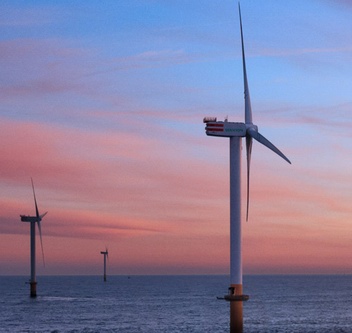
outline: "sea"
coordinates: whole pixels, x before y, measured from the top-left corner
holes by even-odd
[[[229,303],[223,300],[218,300],[216,296],[225,296],[229,283],[229,277],[220,275],[204,276],[108,276],[105,283],[102,276],[37,276],[37,290],[38,296],[34,299],[29,297],[28,278],[23,276],[0,276],[0,332],[72,332],[94,333],[99,332],[203,332],[229,332]],[[244,331],[249,333],[262,332],[336,333],[341,332],[352,333],[352,275],[244,275],[244,293],[249,295],[250,299],[243,305]]]

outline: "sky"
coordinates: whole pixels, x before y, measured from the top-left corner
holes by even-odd
[[[204,130],[203,116],[213,116],[231,121],[244,121],[243,81],[238,10],[236,1],[189,0],[51,1],[30,0],[22,1],[1,1],[0,9],[0,275],[29,275],[29,224],[20,221],[20,214],[35,214],[31,182],[33,177],[40,214],[48,211],[42,222],[45,268],[41,261],[39,241],[37,237],[37,275],[93,275],[102,273],[103,257],[99,251],[109,250],[108,274],[229,274],[229,144],[226,138],[207,137]],[[248,77],[254,121],[262,134],[277,146],[292,161],[291,165],[255,141],[253,145],[251,171],[249,222],[245,222],[246,169],[245,149],[242,154],[243,274],[352,274],[352,157],[352,93],[352,2],[340,0],[296,0],[280,1],[241,0]]]

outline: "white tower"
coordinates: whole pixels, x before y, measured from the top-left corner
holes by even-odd
[[[224,121],[217,121],[217,119],[212,117],[207,117],[203,120],[206,125],[205,129],[208,136],[226,137],[230,139],[230,281],[229,294],[223,297],[225,300],[230,301],[230,332],[243,332],[243,301],[248,300],[249,295],[243,295],[242,272],[242,265],[241,242],[242,242],[241,229],[241,138],[246,136],[247,166],[247,206],[246,217],[248,220],[249,196],[249,181],[252,144],[253,138],[277,154],[289,163],[291,163],[285,155],[268,140],[258,132],[258,127],[252,123],[252,114],[246,68],[244,46],[242,24],[240,6],[239,7],[240,26],[241,36],[242,54],[244,85],[245,113],[245,123],[241,123]]]
[[[100,253],[104,255],[104,273],[103,278],[105,283],[107,281],[106,266],[106,260],[108,257],[108,250],[107,247],[105,251],[101,251]]]
[[[22,222],[30,222],[30,261],[31,265],[30,288],[30,297],[37,297],[36,286],[37,285],[36,278],[36,250],[35,233],[36,235],[35,229],[35,225],[37,222],[39,232],[42,252],[43,259],[43,263],[45,266],[44,259],[43,245],[42,241],[41,224],[42,219],[47,213],[47,212],[41,215],[39,213],[34,188],[33,181],[31,177],[34,200],[35,204],[36,216],[20,215]]]

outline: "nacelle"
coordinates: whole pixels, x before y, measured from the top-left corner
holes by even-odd
[[[246,125],[243,123],[234,122],[222,121],[214,121],[212,122],[206,122],[206,128],[205,126],[206,134],[209,136],[234,137],[242,137],[246,136]]]
[[[38,220],[39,219],[35,216],[20,215],[22,223],[23,222],[37,222]]]

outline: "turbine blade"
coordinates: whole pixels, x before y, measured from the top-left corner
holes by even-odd
[[[45,213],[39,216],[41,220],[48,212],[45,212]]]
[[[244,89],[245,109],[245,123],[248,124],[252,124],[252,111],[251,106],[250,95],[248,85],[245,57],[244,42],[242,24],[241,11],[240,7],[240,3],[238,3],[239,9],[240,27],[241,35],[242,55],[243,69],[244,85]]]
[[[247,134],[246,139],[246,143],[247,161],[247,202],[246,217],[246,221],[248,221],[249,209],[249,192],[250,174],[250,165],[251,161],[252,143],[253,141],[251,136]]]
[[[290,164],[291,164],[290,160],[273,144],[271,142],[258,132],[254,129],[250,128],[247,130],[247,134],[248,134],[253,138],[265,146],[270,149],[281,157],[285,160]]]
[[[33,180],[31,176],[32,189],[33,191],[35,205],[36,213],[36,217],[39,218],[40,216],[39,217],[39,212],[37,204],[35,192],[34,187]]]
[[[42,253],[42,257],[44,268],[45,266],[44,252],[43,248],[42,235],[41,228],[41,224],[40,220],[37,221],[38,227],[40,238],[41,247]]]

